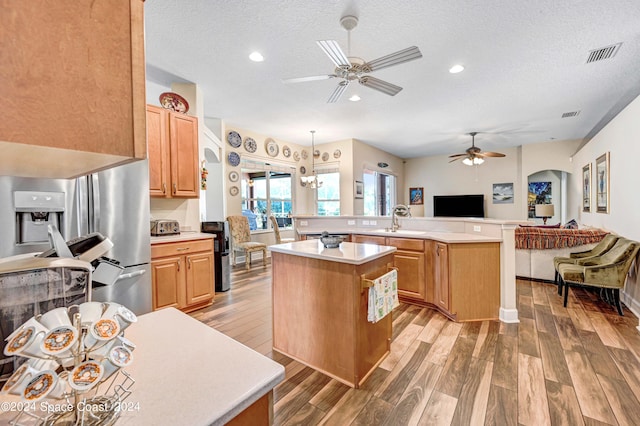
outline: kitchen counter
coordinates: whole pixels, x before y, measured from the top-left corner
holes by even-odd
[[[355,234],[370,235],[399,238],[408,238],[427,239],[447,243],[467,243],[490,242],[501,242],[503,238],[489,236],[472,234],[460,232],[451,232],[423,231],[412,229],[400,229],[394,232],[383,229],[359,228],[329,228],[328,231],[331,234]],[[299,230],[297,232],[301,235],[319,235],[322,231],[315,230]]]
[[[366,244],[359,244],[347,242],[342,242],[338,248],[325,248],[321,240],[313,240],[299,241],[269,246],[268,249],[272,252],[336,262],[356,265],[360,265],[385,256],[396,251],[395,247]]]
[[[125,369],[135,380],[133,392],[126,401],[137,408],[122,413],[117,425],[133,425],[137,426],[174,424],[203,425],[222,425],[264,398],[270,398],[272,389],[285,378],[284,367],[279,364],[181,312],[173,308],[167,308],[137,317],[138,321],[126,330],[125,336],[137,345],[133,353],[133,364]],[[2,395],[0,401],[18,401],[15,396]],[[267,424],[268,418],[259,421],[256,417],[253,424]],[[5,420],[8,413],[0,413],[0,424]],[[53,404],[61,401],[46,400]]]
[[[204,239],[210,239],[215,237],[215,234],[196,232],[198,231],[182,231],[181,233],[176,235],[158,236],[151,236],[151,244],[157,244],[175,242]]]

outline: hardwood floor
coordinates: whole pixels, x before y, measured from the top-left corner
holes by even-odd
[[[625,317],[618,316],[615,309],[600,301],[597,295],[583,289],[571,289],[567,308],[563,307],[561,298],[552,284],[521,280],[516,283],[520,324],[507,324],[493,321],[454,323],[433,310],[402,304],[393,313],[393,339],[391,352],[360,390],[352,389],[314,370],[271,350],[271,267],[254,266],[248,273],[241,264],[232,271],[232,290],[217,294],[213,306],[191,314],[197,319],[282,364],[286,372],[286,380],[274,389],[274,423],[278,425],[536,425],[640,425],[640,334],[636,328],[639,320],[625,307]]]

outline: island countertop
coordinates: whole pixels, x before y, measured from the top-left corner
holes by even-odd
[[[342,242],[338,248],[325,248],[320,240],[306,240],[269,246],[268,249],[273,252],[330,261],[360,265],[379,258],[396,251],[396,247],[368,244],[363,244],[346,242]]]

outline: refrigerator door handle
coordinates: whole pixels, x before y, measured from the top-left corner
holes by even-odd
[[[76,180],[76,185],[77,201],[75,206],[77,210],[77,235],[79,236],[89,234],[89,196],[90,198],[87,177],[82,177],[77,179]]]
[[[116,278],[116,282],[121,280],[130,278],[138,276],[145,274],[145,270],[143,269],[141,269],[133,272],[119,275],[117,279]]]
[[[92,205],[92,210],[91,215],[93,218],[92,228],[91,226],[90,232],[96,232],[100,230],[100,213],[101,209],[100,202],[100,188],[98,175],[94,173],[89,176],[91,183],[92,193],[91,197]]]

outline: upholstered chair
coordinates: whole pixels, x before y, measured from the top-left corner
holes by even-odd
[[[273,228],[276,242],[276,244],[286,243],[295,241],[295,238],[281,238],[280,232],[276,217],[272,215],[269,216]]]
[[[236,263],[235,251],[244,252],[245,256],[245,265],[247,270],[249,270],[251,265],[251,253],[258,251],[262,251],[263,266],[266,266],[267,253],[266,244],[258,242],[251,241],[251,237],[249,223],[247,217],[239,215],[241,216],[231,216],[227,217],[228,224],[230,229],[232,248],[234,252],[233,259],[233,265],[237,264]]]
[[[578,259],[576,264],[562,263],[558,265],[560,284],[564,286],[564,306],[567,307],[569,283],[602,288],[605,293],[612,292],[612,300],[620,315],[623,315],[619,294],[620,290],[624,287],[627,274],[633,263],[640,249],[640,243],[620,237],[612,248],[600,256]]]
[[[555,270],[555,284],[558,285],[558,294],[562,295],[562,286],[560,286],[558,282],[559,278],[558,269],[558,265],[564,263],[574,264],[578,263],[578,259],[582,259],[601,255],[611,249],[620,237],[613,234],[607,234],[599,243],[590,250],[570,253],[569,257],[554,257],[553,261]]]

